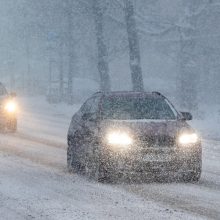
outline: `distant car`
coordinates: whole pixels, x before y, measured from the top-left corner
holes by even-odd
[[[12,132],[16,132],[17,130],[17,109],[15,101],[13,99],[16,95],[17,94],[13,93],[9,95],[6,89],[3,85],[4,84],[0,83],[0,129],[3,130],[7,129],[8,131]]]
[[[150,93],[142,92],[111,92],[107,93],[96,93],[84,103],[80,109],[72,118],[68,133],[68,142],[67,159],[68,169],[85,174],[101,182],[105,182],[117,181],[118,178],[139,178],[143,181],[152,177],[157,178],[171,177],[179,180],[190,181],[198,181],[201,175],[202,163],[202,148],[200,139],[196,132],[192,129],[186,121],[192,119],[192,114],[185,112],[180,113],[176,110],[166,97],[157,92]]]

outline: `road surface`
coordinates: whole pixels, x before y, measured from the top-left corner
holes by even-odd
[[[203,140],[203,171],[201,180],[197,184],[174,183],[116,184],[114,185],[97,183],[75,174],[69,174],[66,169],[66,134],[69,124],[71,116],[78,106],[73,107],[61,106],[51,106],[46,103],[40,98],[32,98],[20,100],[19,129],[16,134],[0,133],[0,219],[68,219],[220,219],[220,142],[212,140]]]

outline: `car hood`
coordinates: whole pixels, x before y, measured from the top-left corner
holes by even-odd
[[[141,120],[105,120],[101,122],[101,129],[102,131],[111,130],[121,130],[126,131],[135,135],[140,136],[146,135],[147,136],[166,136],[175,137],[180,131],[185,130],[190,131],[188,130],[193,130],[185,121],[177,120],[152,120],[145,119]]]

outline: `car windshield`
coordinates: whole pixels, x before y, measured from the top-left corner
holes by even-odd
[[[6,89],[5,88],[1,83],[0,86],[0,96],[6,95],[7,93]]]
[[[167,101],[163,98],[145,97],[146,98],[130,97],[112,97],[104,99],[102,106],[103,117],[104,119],[127,120],[151,119],[156,119],[173,120],[177,119],[173,111]]]

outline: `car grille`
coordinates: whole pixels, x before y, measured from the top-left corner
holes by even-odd
[[[139,137],[139,142],[142,147],[147,148],[153,148],[158,147],[156,148],[165,147],[173,147],[175,144],[175,138],[170,136],[164,135],[160,135],[162,136],[143,136]]]

